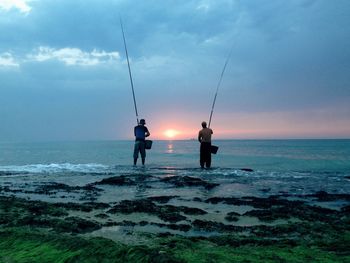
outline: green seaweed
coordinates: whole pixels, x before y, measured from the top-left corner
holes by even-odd
[[[191,263],[194,262],[301,262],[349,262],[350,258],[350,254],[338,253],[332,251],[324,250],[316,246],[308,246],[307,244],[291,245],[286,242],[281,242],[277,241],[265,243],[263,239],[247,239],[236,237],[224,237],[220,245],[216,243],[205,240],[191,240],[180,238],[172,238],[167,241],[163,240],[162,244],[166,247],[165,251],[167,251],[178,259]],[[224,244],[229,238],[241,240],[235,246]]]
[[[338,212],[311,206],[300,203],[290,203],[273,199],[273,203],[280,202],[277,206],[272,206],[267,210],[268,204],[259,212],[255,211],[256,216],[280,218],[285,211],[290,216],[298,217],[300,221],[274,225],[260,225],[248,227],[242,227],[197,219],[186,225],[176,224],[157,224],[158,226],[187,231],[198,228],[206,231],[211,230],[220,231],[221,235],[209,237],[188,237],[174,236],[168,233],[158,234],[144,234],[148,241],[145,245],[123,244],[104,238],[91,238],[79,234],[92,232],[102,226],[97,222],[78,217],[67,217],[67,210],[75,209],[81,212],[82,206],[91,210],[104,208],[109,209],[109,205],[96,203],[74,204],[53,204],[40,201],[30,201],[18,198],[0,197],[0,263],[20,262],[197,262],[346,262],[350,262],[350,219],[348,209],[343,209]],[[161,215],[176,213],[175,207],[167,205],[159,207],[150,201],[144,203]],[[182,212],[193,213],[201,213],[201,211],[179,207]],[[149,223],[144,221],[139,223],[124,221],[118,224],[134,225],[138,224],[143,225]],[[134,208],[146,209],[138,203],[132,202]],[[129,205],[124,209],[130,209]],[[287,210],[284,206],[290,206]]]
[[[25,229],[8,229],[0,231],[0,262],[67,262],[175,262],[182,262],[178,260],[153,248],[153,249],[143,246],[128,246],[103,238],[93,238],[87,239],[80,237],[74,237],[67,235],[61,235],[40,231],[36,231]]]

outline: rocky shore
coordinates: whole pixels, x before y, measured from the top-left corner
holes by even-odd
[[[220,187],[219,183],[192,176],[146,176],[141,173],[137,176],[133,175],[108,176],[82,186],[53,182],[38,182],[27,187],[17,187],[9,184],[0,188],[0,262],[243,262],[350,262],[350,194],[337,194],[320,191],[310,194],[293,194],[285,192],[278,194],[268,195],[268,189],[260,189],[266,196],[228,196],[207,194],[214,189]],[[121,191],[126,187],[148,188],[148,195],[106,202],[100,200],[108,190]],[[169,189],[168,194],[159,194],[163,188]]]

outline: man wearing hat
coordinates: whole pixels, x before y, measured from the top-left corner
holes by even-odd
[[[139,153],[140,152],[141,157],[142,161],[142,165],[146,164],[145,163],[146,152],[145,147],[145,138],[149,136],[150,136],[150,134],[146,126],[144,125],[146,124],[145,119],[141,119],[138,125],[134,127],[135,142],[133,158],[134,158],[134,165],[136,165]]]

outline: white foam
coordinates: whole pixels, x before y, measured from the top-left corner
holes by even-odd
[[[41,173],[56,173],[69,172],[92,173],[97,173],[106,172],[109,168],[109,166],[94,163],[82,164],[60,163],[53,163],[51,164],[36,164],[17,166],[13,165],[9,166],[0,166],[0,172],[13,173],[28,173],[32,174]]]

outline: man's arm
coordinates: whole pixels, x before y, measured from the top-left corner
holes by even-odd
[[[146,129],[145,133],[145,137],[151,136],[150,135],[150,133],[147,127],[145,127]]]
[[[202,135],[200,131],[198,134],[198,141],[201,142],[202,142]]]

